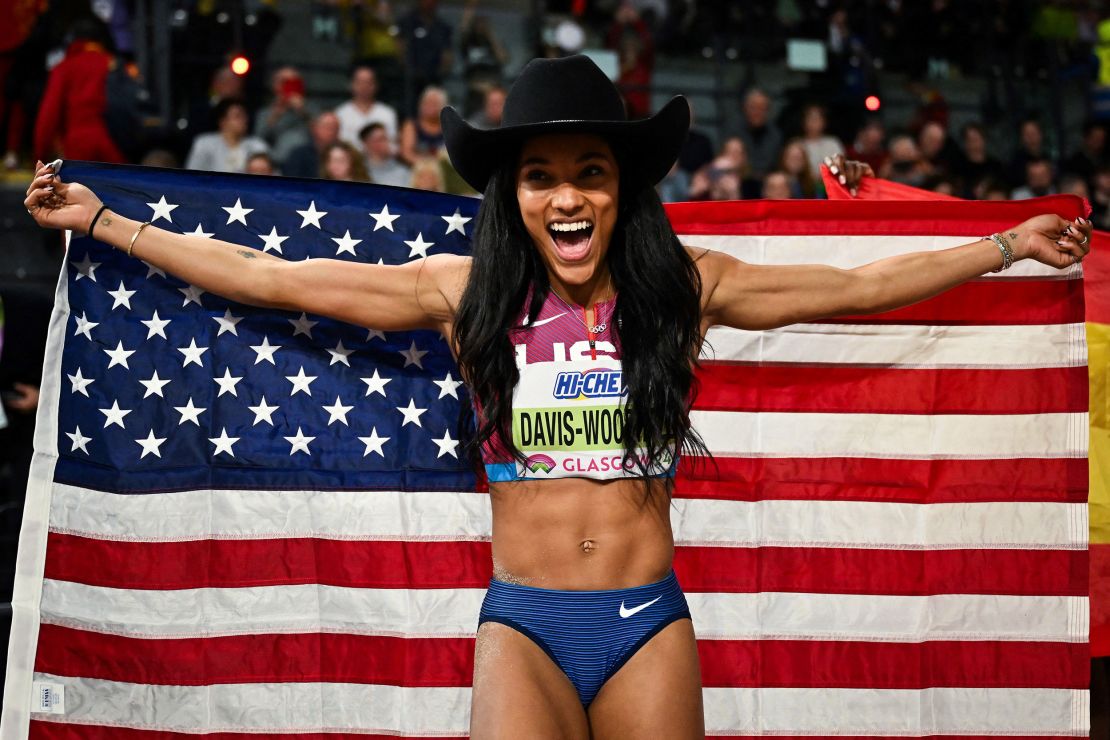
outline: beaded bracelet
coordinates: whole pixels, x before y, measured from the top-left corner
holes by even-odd
[[[1000,233],[996,233],[987,238],[991,239],[998,247],[1002,255],[1003,262],[1001,267],[990,272],[994,273],[1003,271],[1010,268],[1014,262],[1014,257],[1013,252],[1006,238]]]

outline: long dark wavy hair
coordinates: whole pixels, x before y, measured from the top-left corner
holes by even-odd
[[[628,392],[624,428],[624,466],[645,479],[670,467],[671,445],[683,454],[710,456],[707,448],[690,423],[690,407],[697,389],[694,372],[700,349],[700,274],[675,234],[654,188],[627,171],[618,142],[610,142],[619,167],[617,216],[606,259],[617,293],[614,320],[624,379]],[[466,447],[472,461],[478,465],[481,446],[495,434],[499,436],[505,450],[522,463],[526,458],[512,441],[512,395],[519,376],[509,332],[520,327],[523,305],[531,289],[527,314],[529,323],[536,318],[550,289],[546,266],[526,229],[517,203],[516,184],[518,151],[507,156],[489,180],[474,224],[471,272],[455,316],[454,341],[460,369],[479,408],[477,419],[465,403],[462,429],[469,432]],[[672,477],[664,477],[670,495]]]

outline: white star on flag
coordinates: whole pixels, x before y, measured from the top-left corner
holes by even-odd
[[[418,368],[423,369],[422,361],[422,357],[428,353],[428,351],[419,350],[415,344],[413,339],[408,350],[402,350],[398,351],[405,359],[404,367],[415,364]]]
[[[306,313],[302,312],[300,318],[296,319],[286,319],[294,326],[294,337],[300,334],[304,334],[312,340],[311,329],[320,322],[308,320]]]
[[[121,428],[125,428],[123,421],[124,417],[132,411],[128,409],[121,409],[118,405],[118,401],[114,400],[111,409],[99,409],[106,417],[104,428],[114,424]]]
[[[268,341],[268,337],[264,335],[262,344],[258,345],[252,345],[251,349],[256,352],[256,359],[254,364],[258,364],[264,360],[268,361],[272,365],[276,365],[274,358],[274,353],[282,347],[279,345],[270,345]]]
[[[282,243],[290,237],[286,236],[277,235],[276,226],[273,226],[270,233],[266,235],[259,235],[259,238],[263,240],[264,244],[263,248],[263,252],[267,252],[272,249],[277,253],[282,254]]]
[[[215,233],[205,232],[201,223],[198,222],[196,228],[191,232],[187,232],[188,234],[205,238],[211,238]],[[162,274],[164,277],[164,272]]]
[[[426,242],[423,240],[422,233],[418,233],[416,240],[405,240],[404,242],[410,249],[409,259],[417,256],[422,257],[427,257],[427,250],[435,244],[431,242]]]
[[[375,220],[374,232],[381,228],[385,228],[392,232],[394,231],[393,226],[393,222],[400,216],[396,214],[389,214],[388,205],[383,205],[382,210],[376,214],[372,212],[370,214]]]
[[[160,445],[165,442],[165,438],[156,438],[151,429],[147,438],[134,440],[142,446],[142,452],[139,459],[145,458],[147,454],[153,454],[158,457],[161,457],[159,449]]]
[[[80,366],[75,375],[66,375],[71,382],[71,393],[80,393],[88,397],[87,386],[94,382],[94,378],[83,378]]]
[[[456,381],[449,371],[443,380],[436,380],[432,382],[440,388],[440,392],[438,398],[443,398],[448,395],[458,399],[457,388],[463,383],[460,381]]]
[[[159,275],[164,278],[166,277],[165,271],[144,260],[139,260],[147,266],[148,270],[145,277],[149,279],[155,275]]]
[[[203,367],[203,363],[201,357],[208,347],[199,347],[196,345],[195,338],[191,338],[189,347],[178,348],[178,351],[184,354],[183,368],[191,363],[195,363],[198,366]]]
[[[230,368],[226,367],[223,377],[212,378],[220,387],[218,397],[228,393],[237,397],[236,384],[242,380],[242,376],[236,377],[230,375]]]
[[[131,309],[130,298],[138,291],[132,290],[127,290],[122,280],[121,280],[119,288],[114,291],[107,291],[109,295],[113,296],[113,300],[112,310],[120,306],[124,306],[129,310]]]
[[[346,230],[344,236],[339,238],[331,238],[338,246],[336,256],[344,252],[348,252],[353,256],[357,256],[354,247],[362,241],[361,239],[353,239],[350,234],[350,230]]]
[[[389,441],[391,437],[379,437],[375,427],[373,426],[370,437],[359,437],[359,440],[366,445],[366,449],[364,453],[364,457],[368,456],[371,452],[375,452],[384,458],[383,446],[385,442]]]
[[[313,436],[304,436],[300,426],[298,426],[296,435],[292,437],[288,436],[284,437],[292,445],[290,453],[291,456],[299,450],[311,455],[310,451],[308,447],[309,443],[316,438]]]
[[[460,442],[451,438],[449,431],[445,430],[443,438],[437,439],[433,438],[432,440],[438,447],[437,459],[447,454],[457,459],[456,449]]]
[[[379,330],[373,329],[368,329],[366,341],[371,341],[376,338],[380,339],[385,341],[386,337],[384,332]]]
[[[423,427],[419,417],[428,410],[415,407],[414,399],[410,399],[409,407],[396,407],[404,416],[401,426],[412,423],[419,427]]]
[[[241,438],[235,437],[228,437],[225,426],[221,431],[221,436],[214,438],[209,438],[209,441],[215,445],[215,449],[212,454],[214,456],[222,453],[226,453],[233,457],[235,456],[232,447]]]
[[[142,320],[141,323],[148,327],[148,333],[146,339],[150,339],[156,335],[160,336],[164,339],[167,339],[164,329],[170,322],[170,320],[164,320],[160,319],[157,310],[155,310],[151,319],[147,320]]]
[[[252,425],[253,426],[263,421],[273,426],[272,413],[280,408],[276,405],[268,406],[264,395],[259,405],[247,407],[256,415]]]
[[[348,425],[346,414],[355,407],[351,406],[344,406],[341,402],[341,398],[337,396],[335,404],[331,406],[322,406],[329,414],[328,427],[334,422],[339,421],[345,425]]]
[[[150,220],[152,223],[158,219],[163,218],[172,224],[172,211],[179,206],[175,204],[169,204],[166,200],[163,194],[158,203],[147,203],[147,205],[153,209],[153,214]]]
[[[186,306],[191,302],[195,303],[199,306],[203,307],[199,297],[207,292],[197,286],[189,285],[183,288],[178,288],[178,291],[182,293],[185,297],[182,307]]]
[[[369,396],[373,393],[378,393],[384,397],[386,396],[385,385],[392,381],[390,378],[380,378],[377,368],[371,377],[364,377],[360,379],[367,384],[367,388],[365,396]]]
[[[340,340],[334,349],[326,349],[331,355],[331,359],[329,363],[329,367],[337,362],[340,362],[350,368],[349,355],[354,352],[354,350],[345,348]]]
[[[121,365],[126,369],[130,370],[127,360],[129,356],[136,352],[132,350],[125,350],[122,344],[122,340],[119,340],[117,346],[114,350],[103,350],[112,359],[107,368],[117,365]]]
[[[305,376],[303,364],[296,376],[286,376],[286,379],[290,381],[293,385],[292,391],[290,393],[291,396],[301,391],[310,396],[311,396],[310,384],[315,380],[317,376]]]
[[[220,207],[227,212],[228,216],[227,225],[237,221],[246,226],[246,215],[252,212],[255,209],[248,209],[243,207],[241,203],[241,199],[237,198],[235,205],[230,207]]]
[[[142,380],[138,381],[147,389],[143,397],[145,398],[154,395],[164,398],[162,390],[164,386],[171,382],[169,379],[160,379],[156,369],[151,378],[147,380]]]
[[[220,325],[217,336],[221,336],[224,332],[229,332],[237,336],[236,324],[241,321],[244,317],[236,317],[231,314],[230,308],[227,308],[223,317],[210,317]]]
[[[452,231],[456,231],[465,237],[464,225],[473,219],[470,217],[462,217],[459,210],[457,208],[455,212],[452,216],[441,216],[447,223],[447,229],[445,233],[449,235]]]
[[[95,269],[99,267],[101,263],[91,261],[87,251],[82,261],[78,262],[72,260],[71,263],[77,271],[74,281],[78,281],[84,277],[87,277],[94,282],[96,282],[95,273]]]
[[[84,334],[88,340],[92,340],[91,334],[91,330],[100,324],[99,323],[90,321],[86,318],[86,312],[83,311],[81,316],[75,318],[77,325],[74,334],[75,337],[79,334]]]
[[[77,451],[79,449],[89,455],[86,445],[92,438],[82,436],[81,429],[77,425],[74,432],[72,433],[67,432],[66,434],[72,442],[71,452]]]
[[[189,420],[199,427],[200,426],[199,415],[208,409],[201,407],[196,407],[193,403],[191,396],[190,396],[185,407],[174,407],[181,415],[179,422],[179,426]]]
[[[320,220],[323,216],[327,215],[327,211],[317,211],[314,200],[310,202],[309,210],[297,210],[297,213],[302,216],[303,221],[300,228],[304,228],[310,224],[318,228],[322,228]]]

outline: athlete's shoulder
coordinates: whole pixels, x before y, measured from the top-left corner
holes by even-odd
[[[469,278],[473,258],[467,255],[445,254],[435,254],[424,258],[420,267],[422,284],[424,280],[444,297],[453,310],[458,305]]]

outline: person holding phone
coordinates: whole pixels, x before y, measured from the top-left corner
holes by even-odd
[[[291,152],[310,141],[309,125],[318,112],[318,108],[307,100],[304,79],[294,67],[284,66],[275,71],[271,79],[273,101],[256,115],[254,135],[269,144],[271,157],[279,166],[283,165]]]

